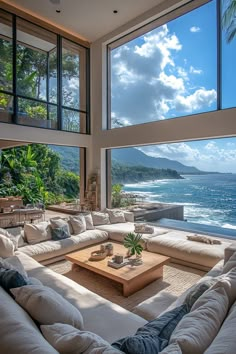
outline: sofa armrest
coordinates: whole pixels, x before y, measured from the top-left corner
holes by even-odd
[[[227,263],[227,262],[231,256],[232,256],[235,251],[236,253],[236,242],[233,243],[229,246],[225,248],[224,253],[224,264]]]
[[[134,222],[134,216],[133,212],[124,211],[124,215],[126,222]]]

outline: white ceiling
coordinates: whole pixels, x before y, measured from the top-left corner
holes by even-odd
[[[74,33],[91,42],[92,42],[117,28],[154,7],[165,0],[61,0],[59,5],[54,5],[48,0],[9,0],[8,3],[15,5],[29,11],[54,23],[59,26],[64,28]],[[56,13],[57,8],[61,10],[61,13]],[[118,10],[117,14],[113,14],[113,10]]]

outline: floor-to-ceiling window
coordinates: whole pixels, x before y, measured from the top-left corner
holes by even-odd
[[[184,218],[191,222],[236,229],[236,138],[222,138],[217,139],[154,145],[139,147],[133,147],[117,149],[111,149],[111,176],[112,192],[110,197],[113,207],[125,207],[134,205],[139,206],[146,203],[150,203],[159,205],[164,203],[182,205],[184,209]]]
[[[230,13],[225,16],[225,10],[234,3],[230,1],[212,0],[201,6],[190,11],[187,7],[185,13],[180,16],[174,12],[156,20],[152,25],[152,30],[148,30],[150,26],[142,29],[142,36],[138,32],[131,34],[134,39],[130,40],[130,35],[108,45],[109,69],[110,74],[108,78],[110,90],[108,94],[108,128],[117,128],[197,114],[236,106],[235,87],[235,75],[236,41],[234,37],[227,35],[227,30],[232,32],[235,25],[235,10],[232,9],[232,17],[230,25]]]

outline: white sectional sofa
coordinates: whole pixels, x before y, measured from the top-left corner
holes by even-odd
[[[188,236],[194,233],[168,229],[163,227],[153,226],[153,233],[142,233],[143,247],[148,251],[165,255],[170,257],[173,262],[193,267],[207,271],[211,269],[219,260],[223,259],[225,248],[230,246],[235,241],[226,240],[219,244],[208,244],[186,240]],[[107,241],[123,242],[124,237],[130,232],[134,232],[133,214],[125,211],[124,215],[125,221],[116,223],[110,223],[106,213],[99,213],[107,216],[99,222],[94,224],[94,228],[75,234],[71,230],[71,237],[66,239],[55,241],[48,239],[42,242],[31,244],[25,243],[20,247],[20,251],[25,254],[32,257],[36,260],[45,265],[51,263],[64,259],[64,255],[94,244],[98,244]]]
[[[16,251],[16,255],[24,267],[28,275],[40,281],[43,285],[53,289],[72,305],[79,310],[83,318],[84,327],[84,331],[90,331],[100,336],[110,344],[121,338],[134,334],[138,328],[146,324],[148,322],[141,316],[145,315],[145,309],[143,312],[136,310],[136,314],[128,311],[104,299],[60,274],[54,272],[20,251]],[[0,353],[19,354],[43,354],[59,353],[45,339],[37,327],[32,320],[22,308],[0,287],[0,334],[1,342]],[[208,342],[207,353],[214,354],[235,354],[235,337],[231,330],[236,326],[236,318],[235,314],[236,302],[236,248],[227,248],[225,267],[222,259],[200,282],[204,282],[205,279],[215,278],[219,277],[222,272],[227,272],[233,268],[234,270],[233,276],[228,276],[223,282],[229,284],[227,288],[230,293],[226,296],[230,297],[230,305],[228,304],[229,315],[225,316],[222,327],[218,326],[214,331],[207,334]],[[181,341],[181,334],[175,341],[176,335],[174,331],[174,334],[170,339],[170,346],[163,350],[163,354],[190,354],[202,352],[191,350],[191,336],[187,337],[190,341],[188,345],[189,350],[187,351],[180,346],[186,347],[186,340]],[[208,317],[202,314],[201,296],[199,300],[199,311],[196,305],[196,309],[189,314],[192,316],[196,316],[200,322],[200,327],[205,328],[208,320],[211,327],[212,323],[212,317],[217,316],[219,309],[215,308],[215,314]],[[167,309],[163,308],[166,311],[182,304],[187,294],[192,290],[190,289]],[[182,326],[183,335],[184,339],[190,330],[194,335],[194,326],[196,322],[193,321],[193,328]],[[109,352],[100,348],[96,353],[113,354],[120,352],[111,348]],[[205,334],[203,333],[203,341],[200,336],[197,340],[201,346],[204,342]],[[155,302],[152,302],[153,313],[155,314]],[[180,322],[185,324],[186,318],[183,318]],[[84,353],[90,353],[88,350]],[[228,322],[230,322],[230,328]]]
[[[184,302],[186,295],[191,289],[179,297],[175,302],[173,297],[164,302],[165,296],[162,292],[140,304],[131,312],[97,295],[62,275],[56,273],[44,266],[42,262],[51,262],[63,258],[64,254],[87,246],[96,243],[100,243],[108,240],[123,241],[124,235],[134,230],[134,223],[130,221],[131,215],[126,215],[127,222],[101,224],[92,229],[84,231],[77,235],[58,241],[47,240],[48,235],[44,235],[46,241],[33,244],[24,244],[15,251],[15,256],[9,258],[9,263],[12,258],[17,258],[23,266],[28,276],[41,282],[42,286],[46,286],[54,290],[77,309],[79,310],[83,318],[84,331],[89,331],[98,335],[110,344],[123,337],[132,335],[149,320],[155,318],[161,313],[179,306]],[[176,261],[192,264],[197,267],[211,268],[211,264],[216,264],[207,275],[201,280],[219,277],[222,272],[228,272],[231,268],[235,268],[235,274],[225,280],[223,292],[230,292],[227,311],[236,300],[236,245],[227,241],[219,245],[209,245],[186,240],[186,233],[155,227],[152,234],[143,235],[143,242],[148,251],[161,253],[169,255]],[[1,340],[0,353],[20,354],[31,353],[35,354],[48,353],[59,353],[56,349],[47,342],[35,324],[25,311],[17,304],[15,300],[0,287],[0,336]],[[195,351],[181,349],[181,340],[174,340],[175,336],[170,340],[170,348],[166,348],[162,353],[183,354],[195,353]],[[210,351],[210,345],[216,337],[216,346],[219,341],[217,337],[220,327],[215,330],[209,342],[209,354],[234,354],[235,352],[226,348],[214,351]],[[113,354],[120,352],[115,349],[110,349],[106,351],[100,348],[96,353]],[[229,311],[231,327],[236,324],[236,315],[233,319]],[[192,337],[188,333],[189,324],[180,330],[188,331],[182,336]],[[231,349],[234,336],[227,336]],[[197,319],[202,310],[200,302],[199,309],[195,311]],[[233,314],[235,314],[236,305],[233,305]],[[226,326],[228,326],[227,315],[225,315]],[[44,310],[44,302],[42,302],[42,313]],[[168,301],[172,304],[167,308]],[[225,254],[225,269],[223,259]],[[202,316],[207,321],[207,315]],[[165,239],[169,247],[164,243]],[[204,258],[208,259],[204,264]],[[218,311],[216,305],[216,316]],[[86,354],[91,352],[85,350]],[[54,323],[53,318],[49,319]],[[181,248],[183,253],[179,253]],[[192,348],[190,343],[188,348]]]

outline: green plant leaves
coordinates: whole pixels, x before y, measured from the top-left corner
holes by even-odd
[[[142,245],[140,244],[142,237],[142,235],[141,234],[129,233],[125,236],[124,241],[124,247],[128,248],[130,250],[130,254],[133,255],[138,254],[136,255],[140,255],[142,253],[143,249]]]

